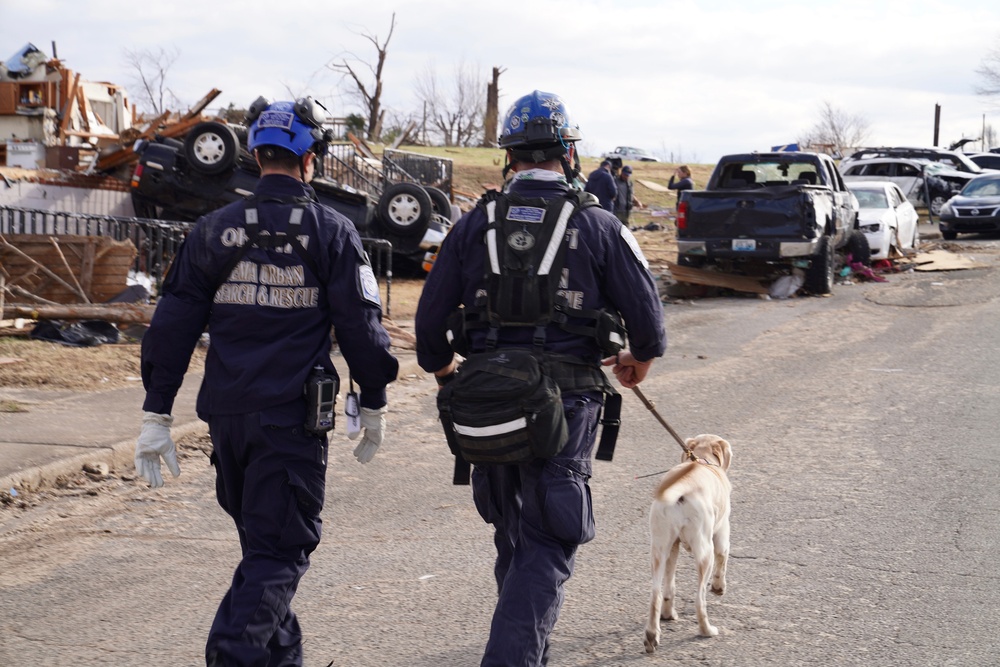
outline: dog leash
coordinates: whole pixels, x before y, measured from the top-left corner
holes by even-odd
[[[646,397],[638,386],[633,386],[632,390],[639,398],[644,405],[656,418],[673,437],[685,453],[689,460],[694,461],[698,460],[693,451],[688,448],[683,440],[658,412],[655,407],[655,404]],[[648,475],[637,476],[636,479],[657,475],[663,473],[653,473]]]

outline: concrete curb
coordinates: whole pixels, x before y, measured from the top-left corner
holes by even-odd
[[[132,467],[134,459],[135,437],[103,447],[96,448],[86,453],[73,456],[39,466],[34,466],[0,478],[0,493],[7,492],[11,489],[26,491],[36,491],[53,486],[60,476],[74,475],[81,472],[85,464],[106,463],[112,472]],[[201,430],[207,433],[207,424],[197,420],[171,427],[171,435],[175,441]],[[137,419],[136,436],[138,436],[139,421]]]
[[[96,463],[106,463],[111,471],[120,471],[133,469],[135,439],[138,435],[140,422],[137,416],[135,436],[103,447],[96,447],[85,453],[79,454],[38,466],[32,466],[0,478],[0,493],[8,493],[12,489],[23,491],[37,491],[55,485],[57,479],[61,476],[75,475],[81,472],[85,464]],[[198,418],[179,424],[175,422],[171,429],[171,434],[175,442],[189,435],[197,433],[207,433],[207,424]],[[400,361],[398,377],[425,374],[414,358],[407,354]]]

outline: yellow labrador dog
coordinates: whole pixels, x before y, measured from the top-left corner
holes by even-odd
[[[686,445],[698,460],[693,461],[684,453],[682,463],[669,470],[663,477],[654,497],[650,513],[652,582],[652,593],[644,643],[647,654],[654,652],[660,640],[660,619],[675,620],[675,574],[680,545],[692,554],[697,567],[699,584],[696,599],[696,609],[700,635],[715,636],[719,630],[709,623],[706,608],[706,591],[711,577],[711,591],[720,596],[724,594],[730,535],[730,499],[731,485],[726,475],[732,459],[731,444],[717,435],[703,434],[686,440]]]

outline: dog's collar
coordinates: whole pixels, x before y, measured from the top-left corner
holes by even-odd
[[[710,462],[706,459],[702,458],[694,458],[693,461],[699,463],[710,466],[714,466],[718,467],[718,464]]]

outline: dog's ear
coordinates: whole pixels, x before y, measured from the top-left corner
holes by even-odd
[[[724,439],[718,437],[714,443],[713,441],[712,448],[713,453],[720,462],[720,466],[725,470],[728,470],[732,457],[732,452],[730,443]]]

